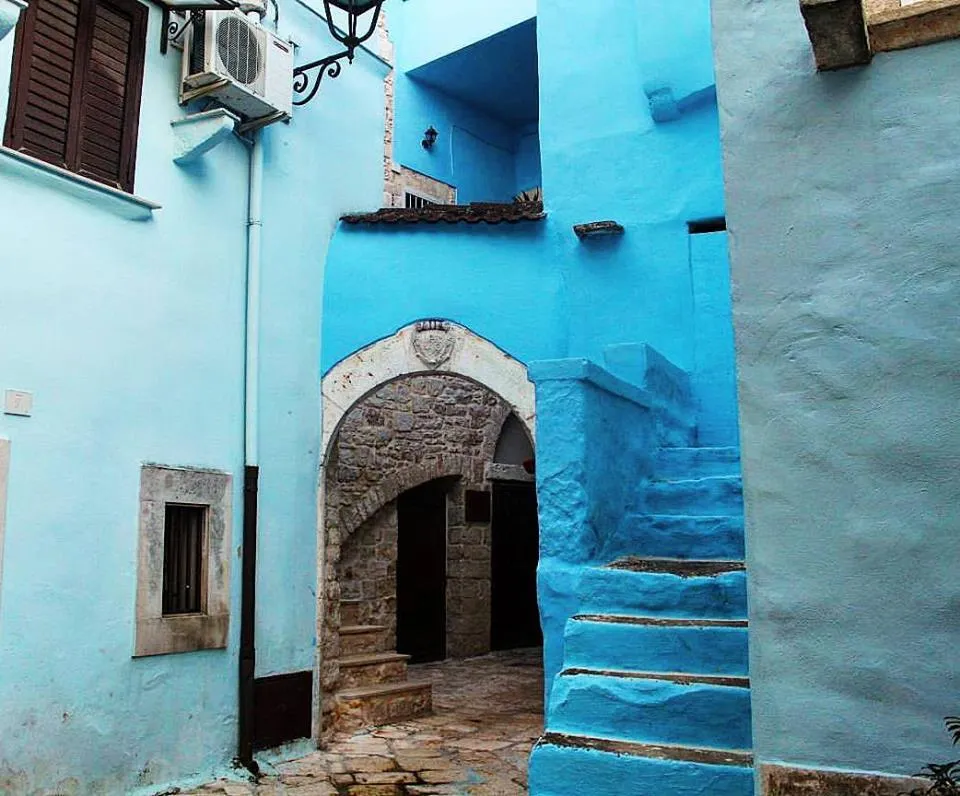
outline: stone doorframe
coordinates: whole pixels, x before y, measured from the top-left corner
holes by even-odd
[[[522,422],[531,440],[535,440],[535,391],[524,364],[490,342],[461,325],[441,319],[426,319],[406,326],[390,337],[374,342],[337,363],[323,378],[321,388],[322,416],[321,456],[317,500],[318,531],[317,561],[318,569],[316,654],[314,672],[313,737],[318,746],[323,740],[323,698],[333,696],[323,690],[323,646],[327,583],[325,495],[326,467],[332,444],[347,414],[353,406],[386,384],[407,376],[443,373],[461,376],[483,386],[502,398]],[[392,498],[384,495],[371,495],[360,508],[358,515],[369,509],[368,517]],[[425,474],[425,481],[438,474]]]

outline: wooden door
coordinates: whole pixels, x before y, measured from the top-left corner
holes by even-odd
[[[398,498],[397,625],[397,651],[411,656],[414,663],[443,660],[446,656],[446,553],[447,509],[445,482],[435,481],[408,491]]]
[[[542,645],[542,636],[537,599],[536,573],[539,557],[539,531],[535,485],[530,483],[496,482],[493,488],[492,535],[492,588],[491,645],[494,650],[504,650]]]

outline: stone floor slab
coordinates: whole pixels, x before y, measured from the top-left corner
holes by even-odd
[[[520,796],[527,793],[527,758],[536,739],[542,734],[543,673],[540,650],[523,650],[489,655],[464,661],[453,661],[409,667],[410,682],[432,682],[434,715],[336,737],[327,749],[275,767],[276,776],[264,776],[256,783],[217,782],[191,793],[195,796],[411,796]]]

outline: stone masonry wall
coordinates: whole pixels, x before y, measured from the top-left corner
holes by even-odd
[[[360,402],[347,413],[325,463],[325,520],[326,530],[321,682],[325,715],[333,708],[328,697],[335,691],[339,677],[340,599],[362,598],[361,616],[394,629],[396,582],[396,498],[403,492],[438,477],[458,476],[448,495],[448,521],[447,652],[451,657],[463,657],[488,651],[490,630],[490,526],[465,524],[464,495],[467,489],[485,490],[484,465],[492,460],[499,433],[511,407],[489,390],[461,377],[448,374],[424,374],[404,378],[384,386]]]
[[[396,575],[398,528],[397,501],[391,501],[357,529],[343,544],[340,568],[342,600],[361,600],[359,615],[360,625],[381,625],[388,628],[387,649],[394,649],[396,644]]]

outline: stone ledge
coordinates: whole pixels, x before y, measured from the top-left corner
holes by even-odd
[[[897,0],[865,0],[870,47],[874,53],[910,48],[960,37],[960,0],[922,0],[901,6]]]
[[[874,53],[910,48],[960,37],[960,0],[915,0],[902,5],[900,0],[800,0],[800,7],[813,49],[818,71],[830,71],[868,63]]]
[[[821,769],[807,769],[778,765],[762,764],[760,768],[761,794],[765,796],[896,796],[918,787],[928,788],[931,780],[905,778],[875,773]]]
[[[132,220],[149,220],[155,210],[161,209],[161,205],[98,182],[6,147],[0,147],[0,171],[40,184],[46,185],[112,212],[118,216]]]

